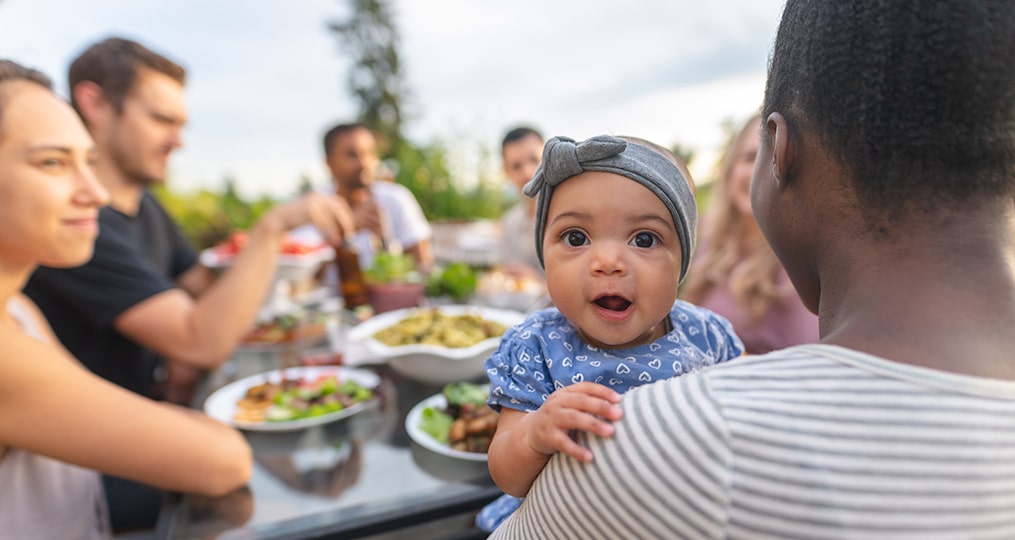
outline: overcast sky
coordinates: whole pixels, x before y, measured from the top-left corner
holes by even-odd
[[[602,133],[640,136],[665,145],[678,142],[696,149],[701,159],[693,171],[699,177],[722,139],[721,123],[727,119],[742,120],[760,105],[767,61],[783,0],[630,0],[610,3],[581,0],[512,0],[508,3],[473,0],[396,0],[394,4],[415,115],[408,125],[408,135],[418,143],[440,138],[456,149],[456,172],[464,177],[475,173],[470,158],[481,145],[499,154],[499,140],[506,129],[520,123],[533,125],[548,135],[566,135],[579,139]],[[66,70],[73,57],[90,44],[112,34],[135,39],[183,64],[189,71],[187,96],[191,121],[184,134],[185,146],[172,157],[170,185],[173,189],[220,188],[224,175],[233,175],[244,194],[289,195],[304,175],[321,185],[328,181],[319,140],[324,130],[334,122],[352,120],[356,109],[345,88],[346,58],[326,23],[346,16],[345,0],[87,0],[0,0],[0,56],[43,70],[55,80],[59,94],[66,96]]]

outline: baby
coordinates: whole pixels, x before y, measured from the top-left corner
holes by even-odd
[[[729,322],[712,312],[676,299],[678,286],[687,269],[693,249],[697,216],[693,188],[686,167],[672,152],[645,140],[602,135],[579,143],[564,137],[551,138],[545,145],[541,165],[525,188],[526,196],[537,196],[535,249],[546,272],[547,289],[555,307],[536,312],[505,334],[497,351],[485,363],[491,385],[489,405],[500,412],[497,430],[488,454],[491,477],[507,495],[488,505],[476,519],[479,527],[489,532],[516,508],[553,453],[561,452],[588,463],[594,456],[571,436],[576,429],[607,437],[613,434],[612,422],[621,419],[620,394],[633,387],[672,377],[741,356],[744,348]]]

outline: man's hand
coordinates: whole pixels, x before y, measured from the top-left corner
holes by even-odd
[[[534,452],[550,455],[558,451],[585,462],[590,462],[593,458],[591,451],[577,444],[571,437],[572,430],[581,430],[593,433],[601,437],[610,437],[614,432],[613,422],[622,418],[622,411],[618,405],[622,396],[604,385],[588,382],[583,382],[554,391],[538,410],[531,413],[526,425],[528,442]]]
[[[340,243],[342,239],[353,234],[356,226],[352,211],[346,202],[339,197],[327,195],[316,192],[309,192],[294,200],[275,206],[262,217],[261,221],[270,221],[282,232],[288,231],[308,223],[312,223],[329,243],[335,244]]]
[[[373,196],[368,196],[363,198],[352,209],[356,230],[368,230],[378,237],[384,239],[383,223],[381,215],[381,210]]]

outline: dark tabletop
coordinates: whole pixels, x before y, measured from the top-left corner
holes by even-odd
[[[464,462],[432,453],[412,443],[404,427],[407,411],[418,402],[442,389],[409,380],[382,365],[357,367],[374,371],[382,377],[378,400],[364,411],[340,421],[293,433],[244,432],[254,451],[255,467],[249,487],[219,499],[175,494],[168,497],[158,524],[158,537],[171,539],[212,538],[411,538],[415,540],[430,538],[481,538],[485,536],[473,527],[473,516],[484,505],[501,494],[489,478],[484,462]],[[197,403],[223,382],[284,365],[286,352],[280,350],[240,351],[224,369],[212,375],[198,396]]]

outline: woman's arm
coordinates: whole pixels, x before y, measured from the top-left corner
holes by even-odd
[[[506,493],[519,497],[524,496],[553,453],[560,452],[589,463],[593,456],[588,449],[576,443],[570,436],[572,430],[588,431],[603,437],[611,437],[614,429],[611,422],[619,420],[622,415],[619,405],[621,395],[603,385],[587,382],[583,382],[554,391],[537,411],[529,413],[502,407],[496,432],[488,452],[488,464],[492,479]]]
[[[197,412],[143,398],[104,380],[87,371],[57,344],[40,342],[9,325],[0,328],[0,342],[5,343],[0,358],[0,447],[15,447],[80,466],[150,484],[168,490],[190,492],[213,496],[222,495],[246,484],[251,474],[252,464],[251,449],[238,432]]]

